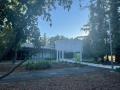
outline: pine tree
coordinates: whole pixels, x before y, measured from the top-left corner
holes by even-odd
[[[119,60],[119,58],[118,58],[120,55],[120,13],[119,8],[120,10],[120,0],[110,0],[110,7],[111,5],[110,10],[110,17],[111,25],[112,35],[112,39],[113,43],[112,41],[113,47],[113,53],[117,56],[117,60]]]
[[[99,57],[103,58],[103,57],[106,53],[106,45],[105,40],[107,31],[106,33],[105,23],[106,25],[106,21],[105,14],[106,16],[105,9],[105,1],[99,0],[91,0],[90,3],[91,4],[90,7],[90,23],[91,29],[90,34],[91,38],[91,42],[92,46],[91,44],[93,51],[93,53],[95,57]]]

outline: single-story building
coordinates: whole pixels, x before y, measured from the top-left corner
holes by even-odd
[[[82,60],[82,53],[83,47],[82,40],[59,40],[55,42],[55,48],[57,51],[57,55],[56,53],[57,57],[56,55],[58,61],[59,60],[64,59],[65,55],[64,57],[65,53],[66,52],[79,53],[80,59],[81,62]]]

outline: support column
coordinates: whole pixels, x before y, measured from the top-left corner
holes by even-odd
[[[81,47],[80,54],[80,62],[82,62],[82,49]]]
[[[57,62],[59,59],[59,51],[57,49]]]
[[[59,60],[61,60],[61,51],[59,51]]]
[[[80,51],[80,62],[82,62],[82,55]]]
[[[62,59],[64,59],[64,51],[62,51]]]

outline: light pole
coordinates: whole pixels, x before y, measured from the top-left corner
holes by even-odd
[[[111,23],[109,19],[109,33],[110,45],[110,49],[111,61],[111,68],[113,71],[114,67],[113,60],[113,56],[112,43],[112,38],[111,27]]]

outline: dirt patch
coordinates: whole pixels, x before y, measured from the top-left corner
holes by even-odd
[[[82,67],[86,65],[83,65],[75,63],[74,64],[72,63],[65,62],[61,62],[59,63],[53,63],[51,66],[53,67],[50,69],[60,69],[64,68],[77,67]]]
[[[1,83],[0,86],[0,90],[120,90],[120,74],[118,73],[113,72],[111,73],[112,72],[107,72],[101,71],[103,72],[96,71],[96,72],[84,74],[80,76],[67,76],[63,77],[49,78],[42,79],[36,80],[32,80],[19,82],[11,83]]]
[[[53,63],[51,64],[51,68],[49,68],[50,70],[53,69],[60,69],[74,67],[82,67],[85,65],[78,64],[74,64],[65,62],[62,62],[58,63]],[[16,65],[15,64],[9,63],[3,63],[1,64],[0,65],[0,74],[3,74],[7,72],[12,68]],[[21,66],[17,68],[14,72],[14,73],[21,72],[28,72],[28,70],[26,70],[24,66]]]
[[[8,72],[9,70],[15,66],[15,64],[7,63],[2,63],[4,64],[0,64],[0,72],[3,73],[1,72],[5,73],[3,72]],[[21,66],[19,67],[14,71],[17,72],[25,71],[25,67]]]

